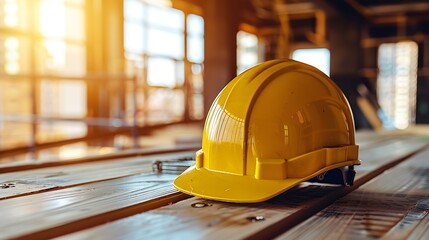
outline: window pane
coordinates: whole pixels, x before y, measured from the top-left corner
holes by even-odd
[[[127,81],[126,84],[125,102],[126,120],[127,124],[133,124],[133,120],[135,111],[139,109],[143,109],[144,103],[144,98],[142,93],[137,91],[136,90],[133,81]]]
[[[85,27],[84,20],[85,18],[83,9],[82,9],[70,7],[66,8],[66,37],[73,39],[82,40],[86,39],[85,38]]]
[[[143,91],[137,91],[136,94],[136,101],[137,113],[135,116],[137,121],[137,125],[142,126],[146,123],[146,119],[144,118],[145,114],[145,97],[143,93]]]
[[[299,49],[294,51],[292,57],[293,59],[313,66],[317,68],[329,76],[330,72],[330,52],[328,49],[324,48],[318,48],[314,49]]]
[[[248,33],[243,31],[239,31],[237,34],[237,72],[238,74],[251,67],[258,63],[258,40],[256,35]]]
[[[182,119],[184,111],[184,94],[182,90],[158,89],[151,89],[149,97],[149,109],[148,109],[150,113],[148,121],[150,123],[163,123],[175,121]]]
[[[131,78],[134,77],[138,77],[138,80],[141,80],[142,71],[144,62],[143,60],[143,56],[139,54],[126,53],[125,55],[126,59],[126,66],[125,64],[126,71],[126,75]]]
[[[204,103],[203,94],[203,78],[202,73],[203,69],[201,64],[193,64],[191,69],[192,75],[192,79],[191,77],[192,83],[192,88],[193,94],[191,100],[192,104],[191,105],[191,118],[194,119],[201,119],[203,118],[204,110],[204,106],[203,101]]]
[[[20,146],[26,146],[31,143],[32,127],[30,123],[20,122],[4,122],[0,121],[0,149],[9,149]]]
[[[75,138],[80,137],[85,137],[87,130],[87,125],[83,122],[61,121],[50,121],[48,122],[44,122],[40,124],[37,124],[37,128],[36,141],[40,143],[49,142],[67,139]]]
[[[176,64],[176,87],[179,86],[183,86],[184,82],[185,75],[184,62],[182,61],[177,61]]]
[[[85,142],[77,142],[79,143],[69,144],[59,147],[53,147],[45,149],[42,149],[38,150],[37,155],[38,153],[37,159],[40,160],[48,160],[69,159],[74,158],[87,157],[96,153],[98,147],[89,147],[87,143]],[[105,150],[104,148],[103,151]]]
[[[379,73],[377,81],[377,92],[379,102],[381,107],[392,120],[395,127],[400,129],[404,129],[415,122],[416,99],[417,77],[418,45],[414,42],[398,42],[400,43],[383,44],[379,46],[378,61]]]
[[[124,46],[126,51],[138,53],[143,53],[144,49],[144,35],[143,26],[139,24],[132,22],[128,22],[126,21],[124,25]]]
[[[146,18],[149,24],[149,25],[156,26],[160,26],[171,29],[171,30],[176,31],[183,31],[184,27],[184,15],[182,11],[173,8],[157,7],[159,6],[148,5],[148,9],[147,7],[148,13],[147,18]]]
[[[188,53],[188,60],[192,62],[198,63],[202,63],[204,60],[204,38],[201,36],[188,36],[188,47],[187,45]]]
[[[86,86],[84,81],[70,80],[69,81],[65,80],[58,81],[42,80],[40,84],[39,93],[39,106],[38,106],[40,115],[44,116],[55,117],[61,117],[82,118],[86,116]]]
[[[239,31],[237,34],[237,40],[240,48],[243,49],[253,49],[257,47],[258,41],[257,36],[253,34],[242,31]]]
[[[64,19],[65,13],[65,6],[63,1],[59,0],[40,0],[40,12],[39,16],[40,22],[40,31],[44,36],[63,37],[66,35],[66,30],[65,17]]]
[[[28,27],[28,15],[29,17],[28,10],[29,12],[28,4],[28,0],[2,0],[0,3],[0,27],[14,28],[27,29]]]
[[[177,69],[176,68],[175,61],[169,59],[159,58],[150,58],[148,62],[148,84],[152,86],[163,86],[172,88],[176,86],[176,73]]]
[[[202,93],[203,91],[203,78],[202,65],[200,64],[193,64],[191,69],[192,73],[192,82],[193,92],[196,93]]]
[[[84,22],[85,18],[84,13],[84,8],[74,5],[65,5],[64,1],[58,0],[41,0],[40,5],[40,12],[39,16],[40,22],[40,31],[44,36],[55,37],[66,37],[74,39],[83,40],[85,36],[85,26]]]
[[[81,76],[86,74],[86,50],[84,46],[80,45],[75,45],[70,44],[66,45],[66,54],[65,65],[64,72],[63,70],[64,75],[73,76]]]
[[[22,79],[4,79],[0,79],[0,149],[11,148],[18,146],[28,145],[30,142],[32,133],[30,121],[31,110],[32,106],[30,81]]]
[[[80,76],[85,75],[86,71],[86,51],[84,46],[73,44],[67,44],[63,41],[51,40],[46,40],[39,44],[38,52],[40,61],[37,61],[38,67],[39,72],[43,74],[57,74],[72,76]]]
[[[167,56],[179,59],[182,59],[184,50],[183,43],[184,39],[183,33],[176,33],[157,29],[149,28],[148,37],[149,37],[148,44],[148,50],[147,48],[149,54]]]
[[[203,102],[204,101],[203,94],[194,94],[192,98],[192,105],[191,118],[194,119],[201,119],[204,117],[204,113]]]
[[[13,74],[28,73],[29,69],[30,59],[30,54],[29,56],[30,51],[29,44],[28,40],[15,37],[4,37],[0,36],[0,73]]]
[[[258,60],[257,52],[256,54],[255,52],[241,51],[238,57],[239,66],[243,68],[241,69],[246,69],[251,67],[256,64],[257,64]]]
[[[65,0],[67,4],[68,4],[76,6],[83,6],[85,2],[85,0]]]
[[[130,19],[143,20],[144,18],[144,6],[145,6],[141,1],[135,0],[125,0],[124,3],[124,15],[126,19]]]
[[[188,34],[195,35],[204,35],[204,21],[202,17],[197,15],[191,14],[190,13],[187,17],[187,28]]]
[[[31,98],[31,88],[30,81],[25,80],[21,79],[6,79],[2,78],[0,81],[0,115],[27,115],[31,114],[32,99]]]

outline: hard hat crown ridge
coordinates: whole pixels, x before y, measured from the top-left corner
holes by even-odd
[[[219,94],[211,106],[205,123],[201,150],[197,152],[195,166],[191,167],[175,180],[174,185],[180,191],[193,195],[216,200],[232,202],[256,202],[263,201],[279,194],[302,182],[334,169],[359,164],[358,155],[358,147],[355,143],[354,124],[349,104],[338,86],[318,69],[305,64],[290,60],[273,60],[258,65],[244,72],[231,81]]]

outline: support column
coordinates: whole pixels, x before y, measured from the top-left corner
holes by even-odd
[[[222,88],[231,80],[236,76],[236,36],[239,26],[239,7],[238,1],[222,0],[205,0],[204,5],[205,31],[205,52],[204,75],[204,111],[206,115],[213,101]]]
[[[90,118],[103,118],[120,117],[125,108],[124,99],[124,72],[123,39],[122,34],[123,28],[122,1],[109,1],[95,0],[87,3],[87,16],[92,16],[87,19],[87,70],[89,78],[87,81],[87,106],[88,112],[87,116]],[[88,136],[95,135],[109,131],[108,127],[89,126],[88,131]]]

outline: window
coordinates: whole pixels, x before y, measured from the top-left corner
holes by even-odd
[[[192,89],[190,96],[190,119],[201,119],[204,117],[203,98],[203,72],[204,50],[204,21],[202,17],[194,14],[189,14],[187,17],[187,57],[189,61],[190,73],[190,85]]]
[[[86,117],[86,84],[84,80],[86,72],[85,19],[85,10],[84,1],[71,0],[39,0],[39,31],[41,35],[41,39],[36,43],[37,58],[36,71],[40,76],[37,82],[37,112],[39,116],[49,118],[67,118],[82,119]],[[37,138],[38,142],[43,142],[59,140],[66,138],[81,137],[86,135],[86,123],[79,121],[68,121],[56,120],[54,121],[43,121],[38,125]]]
[[[149,1],[129,0],[124,0],[124,41],[125,57],[127,61],[127,74],[136,78],[135,82],[127,82],[127,99],[126,108],[128,119],[132,119],[136,116],[138,125],[179,121],[187,119],[199,119],[203,118],[202,77],[204,54],[204,24],[202,16],[186,13],[177,9],[153,4]]]
[[[258,39],[256,35],[247,32],[241,31],[240,30],[237,34],[237,74],[239,74],[258,63]]]
[[[330,52],[328,49],[324,48],[316,48],[312,49],[298,49],[294,51],[292,55],[292,59],[311,65],[317,68],[329,76],[330,74]]]
[[[378,63],[379,73],[377,81],[377,90],[378,100],[381,107],[392,120],[395,127],[400,129],[404,129],[415,122],[416,99],[417,81],[417,69],[418,47],[415,42],[406,41],[404,42],[383,44],[379,46],[378,55]]]
[[[85,4],[84,0],[5,0],[0,2],[0,137],[0,149],[58,140],[86,136],[86,126],[83,121],[78,120],[86,116],[86,86],[85,82],[86,68]],[[63,118],[76,118],[76,121],[67,121]]]

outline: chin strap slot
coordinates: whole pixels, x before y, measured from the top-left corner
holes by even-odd
[[[353,184],[356,173],[354,170],[354,166],[345,166],[347,167],[343,167],[330,170],[319,175],[313,178],[308,180],[308,182],[326,183],[331,184],[335,184],[347,186],[352,186]]]

